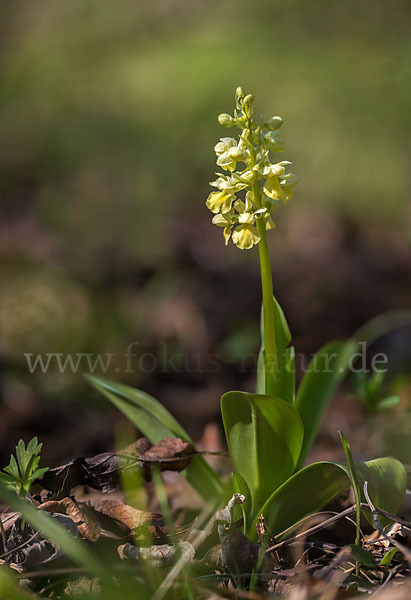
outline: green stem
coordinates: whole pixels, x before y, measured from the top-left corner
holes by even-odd
[[[264,325],[265,349],[267,370],[275,380],[275,376],[277,357],[277,348],[275,330],[275,318],[273,296],[273,289],[271,265],[266,235],[266,226],[264,217],[257,220],[257,227],[261,237],[260,241],[258,245],[259,251],[262,291],[263,303]]]
[[[265,359],[267,374],[270,374],[270,378],[266,377],[266,392],[269,393],[269,379],[276,379],[277,353],[277,348],[275,330],[275,320],[271,264],[266,235],[266,220],[263,215],[256,219],[256,224],[261,238],[258,245],[259,249],[260,266],[262,290],[264,322],[265,354]],[[252,186],[255,204],[259,209],[262,205],[261,191],[258,184],[258,176],[255,172]],[[256,155],[252,140],[249,147],[250,151],[250,168],[252,172],[256,164]],[[253,125],[251,117],[248,123],[248,127],[251,132],[253,131]]]

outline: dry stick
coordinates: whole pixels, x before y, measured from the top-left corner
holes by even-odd
[[[28,539],[18,546],[0,555],[0,559],[3,559],[7,556],[21,549],[30,543],[38,536],[40,532],[38,531],[37,531]]]
[[[381,515],[389,519],[402,525],[407,529],[411,531],[411,523],[397,516],[390,513],[379,508],[375,507],[376,512]]]
[[[104,460],[99,464],[102,464],[111,458],[116,456],[122,458],[139,463],[139,462],[156,463],[161,463],[181,461],[198,456],[220,456],[228,458],[230,457],[229,453],[221,451],[195,451],[189,454],[185,454],[181,456],[165,458],[156,458],[144,457],[144,455],[139,456],[130,454],[114,453],[107,453],[111,455]]]
[[[335,514],[333,516],[303,532],[299,533],[292,537],[282,541],[270,547],[266,551],[266,553],[272,552],[296,541],[303,537],[307,537],[312,534],[317,532],[339,520],[346,517],[355,512],[357,506],[353,505],[340,513]],[[321,512],[316,514],[322,514]],[[311,515],[309,518],[315,515]]]
[[[3,548],[4,549],[6,549],[7,545],[7,541],[6,534],[3,524],[3,522],[0,513],[0,530]]]
[[[393,545],[401,552],[408,562],[411,568],[411,553],[408,548],[396,540],[392,537],[386,535],[379,521],[378,514],[377,510],[373,504],[368,493],[368,481],[364,481],[364,494],[368,504],[368,506],[373,516],[373,521],[375,527],[383,538],[388,541]]]
[[[146,464],[152,464],[171,463],[187,461],[187,459],[191,459],[197,456],[219,456],[227,458],[231,456],[227,453],[222,451],[195,451],[190,454],[186,454],[178,457],[162,458],[153,458],[141,456],[136,456],[119,453],[109,453],[110,455],[99,464],[103,464],[115,456],[130,461],[130,464],[121,468],[121,470],[128,470],[133,468],[136,466],[140,466]]]
[[[63,568],[50,568],[38,570],[30,571],[25,571],[21,573],[17,573],[16,576],[21,579],[26,579],[40,578],[55,575],[66,575],[86,573],[90,574],[90,570],[84,567],[65,567]],[[110,568],[117,572],[135,574],[135,565],[111,565]]]

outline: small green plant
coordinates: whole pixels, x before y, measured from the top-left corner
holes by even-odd
[[[297,391],[295,387],[295,357],[291,342],[291,336],[283,311],[274,297],[270,258],[265,234],[274,228],[273,214],[277,208],[288,203],[298,179],[296,175],[286,172],[291,163],[287,161],[273,162],[273,156],[284,150],[284,142],[278,131],[284,121],[276,115],[267,120],[254,119],[253,96],[237,88],[234,115],[222,114],[217,119],[222,126],[239,128],[238,137],[222,137],[216,146],[217,165],[223,169],[211,184],[218,189],[208,196],[206,204],[213,214],[213,223],[223,228],[225,243],[231,241],[243,251],[258,246],[262,288],[261,347],[258,363],[256,394],[234,391],[224,394],[221,401],[221,411],[227,442],[234,467],[231,484],[226,486],[200,455],[194,458],[186,470],[186,478],[205,500],[219,503],[235,491],[244,496],[247,502],[242,506],[245,532],[255,538],[257,518],[263,513],[268,528],[276,535],[310,513],[318,510],[352,484],[353,465],[324,461],[301,467],[315,438],[325,410],[336,388],[349,370],[350,358],[359,348],[360,340],[355,338],[325,345],[315,356]],[[165,437],[178,436],[193,444],[187,433],[158,401],[141,391],[96,376],[88,376],[89,381],[110,400],[154,443]],[[405,493],[406,473],[402,463],[392,458],[381,458],[355,465],[356,489],[361,489],[367,480],[376,506],[394,513]]]
[[[378,411],[393,407],[399,404],[401,400],[399,396],[390,394],[386,395],[383,388],[384,380],[384,372],[377,371],[369,376],[362,372],[356,373],[353,378],[354,395],[363,401],[370,415],[374,414]]]
[[[48,467],[39,468],[40,454],[42,447],[42,443],[38,443],[38,438],[34,437],[28,444],[26,449],[24,441],[20,439],[16,447],[16,457],[12,454],[9,465],[0,472],[0,482],[4,484],[8,488],[14,490],[20,498],[26,496],[35,480],[41,477],[48,469]]]

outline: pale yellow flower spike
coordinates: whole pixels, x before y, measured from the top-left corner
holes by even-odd
[[[210,184],[218,190],[210,193],[205,204],[214,215],[212,222],[222,228],[226,246],[231,238],[234,244],[241,249],[250,249],[261,241],[261,235],[265,236],[265,231],[276,228],[271,214],[281,205],[286,205],[292,196],[294,186],[298,183],[299,179],[294,173],[285,173],[290,161],[271,162],[270,154],[285,151],[284,141],[279,131],[283,122],[281,117],[275,116],[264,122],[254,122],[253,117],[253,95],[244,93],[240,86],[235,92],[235,109],[233,115],[225,113],[219,115],[218,120],[221,125],[228,128],[236,126],[240,131],[237,137],[222,137],[214,147],[217,157],[217,165],[227,173],[217,173],[218,179]],[[244,190],[244,201],[237,198],[237,194]]]

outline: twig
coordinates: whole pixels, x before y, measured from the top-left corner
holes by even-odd
[[[153,458],[129,454],[115,453],[110,453],[110,456],[103,460],[100,464],[102,464],[107,461],[114,456],[128,460],[132,463],[131,467],[141,463],[167,463],[171,462],[184,461],[193,458],[197,456],[219,456],[229,458],[230,455],[228,453],[221,451],[196,451],[189,454],[185,454],[181,456],[165,458]]]
[[[354,513],[356,509],[355,504],[340,513],[335,514],[333,516],[303,532],[299,533],[292,537],[282,541],[270,547],[266,550],[266,554],[288,545],[300,539],[300,538],[309,536],[336,522],[342,518],[348,517],[350,514]]]
[[[38,531],[37,531],[28,539],[18,546],[0,555],[0,559],[4,559],[7,556],[21,549],[30,543],[38,536],[40,532]]]
[[[411,531],[411,523],[397,516],[390,513],[379,508],[375,507],[376,512],[382,516],[383,516],[388,519],[398,523],[402,525],[407,529]]]

